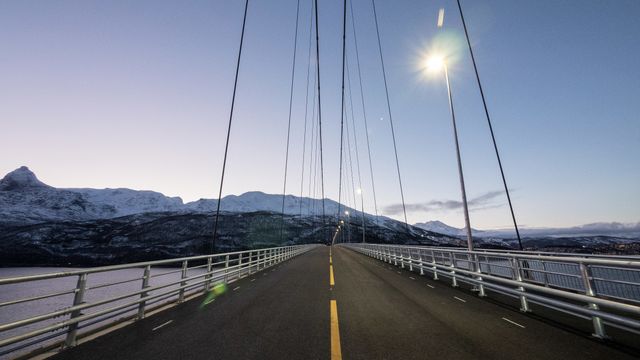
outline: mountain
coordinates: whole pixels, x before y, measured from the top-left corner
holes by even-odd
[[[41,182],[29,168],[24,166],[7,174],[0,182],[0,223],[22,224],[54,220],[63,220],[74,221],[113,218],[139,213],[163,211],[179,211],[183,208],[182,199],[167,197],[159,193],[150,191],[138,191],[127,189],[60,189],[52,187]]]
[[[5,176],[0,182],[0,223],[20,224],[56,220],[78,221],[83,220],[110,219],[130,215],[151,212],[169,212],[204,213],[216,211],[218,199],[202,199],[184,204],[180,197],[168,197],[158,192],[133,190],[124,188],[112,189],[95,189],[79,188],[61,189],[49,186],[37,179],[36,175],[28,168],[23,166]],[[229,212],[253,212],[257,211],[282,212],[282,195],[269,194],[253,191],[238,196],[229,195],[222,198],[221,210]],[[286,195],[284,213],[291,215],[300,214],[301,209],[304,215],[323,215],[323,200]],[[355,217],[361,217],[362,213],[354,209],[346,207],[330,199],[324,199],[324,215],[338,214],[339,205],[341,211],[348,210]],[[377,220],[383,224],[392,219],[380,216]],[[376,220],[375,215],[365,214],[368,220]]]
[[[212,213],[163,212],[138,214],[115,218],[83,221],[54,221],[18,226],[0,226],[0,265],[5,266],[93,266],[154,260],[199,255],[210,252],[214,218]],[[243,213],[223,212],[220,217],[216,245],[216,252],[244,250],[278,246],[322,242],[335,231],[335,218],[287,216],[272,212],[247,212]],[[368,220],[365,224],[367,242],[440,246],[461,246],[463,241],[440,234],[418,229],[407,234],[403,222],[390,222],[382,226]],[[353,221],[345,227],[344,236],[356,241],[362,238],[361,223]]]
[[[448,235],[451,236],[466,237],[466,228],[455,228],[437,220],[421,223],[412,224],[413,226],[430,231]],[[472,236],[482,237],[484,231],[477,230],[472,228]]]
[[[185,204],[180,197],[168,197],[156,192],[125,189],[60,189],[42,183],[28,167],[21,167],[0,179],[0,265],[60,265],[91,266],[197,255],[209,252],[212,238],[214,213],[219,201],[203,199]],[[254,192],[249,192],[238,196],[232,195],[222,198],[216,251],[227,251],[285,245],[323,242],[335,231],[336,215],[340,211],[349,210],[352,215],[346,218],[345,235],[356,241],[362,237],[362,213],[345,207],[330,199],[325,199],[323,217],[322,200],[296,197],[291,195],[285,197],[285,217],[281,213],[283,196]],[[404,223],[388,218],[364,214],[367,242],[449,246],[461,246],[463,242],[459,239],[412,227],[408,231]],[[303,213],[300,217],[301,204]]]
[[[545,237],[596,237],[600,236],[617,238],[640,239],[640,222],[636,223],[626,224],[615,222],[610,223],[600,222],[565,228],[519,228],[520,233],[522,238]],[[466,235],[465,229],[456,228],[448,225],[440,221],[429,221],[427,222],[414,224],[414,226],[430,231],[436,232],[452,236],[465,237]],[[474,237],[485,238],[500,238],[507,239],[516,237],[515,230],[511,229],[485,230],[477,230],[472,228],[472,233]]]

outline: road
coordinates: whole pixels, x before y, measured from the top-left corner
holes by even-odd
[[[490,299],[482,299],[467,290],[452,288],[446,280],[434,281],[425,276],[399,269],[344,248],[323,246],[283,263],[230,284],[227,292],[207,305],[203,305],[203,298],[194,299],[56,355],[56,359],[340,359],[636,359],[638,355],[633,349],[602,343],[569,327],[555,326],[546,321]]]

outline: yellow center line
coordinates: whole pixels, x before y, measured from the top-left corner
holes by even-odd
[[[331,329],[331,360],[342,360],[341,350],[339,329],[339,325],[337,309],[337,304],[335,300],[330,300]]]
[[[330,286],[334,287],[333,286],[335,285],[333,269],[332,265],[330,265]]]
[[[329,260],[330,260],[330,264],[332,264],[332,258],[330,255]]]

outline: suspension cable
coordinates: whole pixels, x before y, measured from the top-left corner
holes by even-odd
[[[328,237],[326,235],[325,202],[324,179],[323,161],[322,130],[321,101],[321,84],[320,67],[319,38],[319,33],[318,10],[318,0],[314,0],[315,6],[315,16],[316,38],[316,61],[317,73],[318,107],[318,116],[319,138],[321,177],[322,199],[322,217],[324,233],[324,241],[328,241]]]
[[[245,4],[242,28],[238,53],[232,99],[228,124],[222,170],[218,198],[217,207],[215,217],[213,236],[210,249],[211,254],[215,252],[215,243],[217,235],[222,194],[228,151],[230,135],[234,110],[236,94],[240,64],[247,16],[248,4],[249,0],[245,0]]]
[[[463,26],[468,47],[472,61],[477,82],[490,132],[501,176],[508,202],[512,219],[518,240],[520,250],[523,250],[522,242],[513,207],[508,186],[504,172],[492,124],[486,101],[477,66],[471,44],[466,24],[461,6],[460,0],[457,0],[457,4]]]
[[[359,54],[355,21],[355,13],[353,9],[353,2],[350,2],[351,10],[352,27],[354,40],[354,44],[358,74],[359,85],[362,108],[366,139],[370,174],[373,196],[376,224],[379,224],[378,210],[373,168],[372,163],[371,149],[365,103],[363,91],[362,78]]]
[[[305,112],[304,119],[303,148],[302,146],[302,160],[301,173],[299,215],[302,219],[303,197],[304,187],[305,171],[306,149],[307,130],[308,118],[308,110],[309,90],[311,67],[311,55],[313,27],[313,2],[311,8],[309,27],[308,52],[308,64],[306,80]],[[314,91],[314,99],[315,97],[315,90]],[[315,70],[314,73],[315,76]]]
[[[290,140],[291,121],[292,113],[293,94],[295,74],[296,56],[297,49],[298,27],[299,20],[300,0],[297,1],[296,19],[293,54],[291,77],[289,107],[288,116],[287,137],[285,159],[284,176],[283,183],[282,206],[281,212],[282,214],[281,220],[280,237],[281,242],[283,241],[284,231],[285,208],[286,192],[287,178],[288,164]]]
[[[383,75],[386,99],[393,142],[398,178],[400,190],[403,209],[405,223],[406,229],[409,233],[409,226],[408,224],[406,208],[400,170],[398,156],[395,133],[393,124],[392,115],[389,97],[388,86],[382,50],[380,36],[377,13],[375,4],[375,0],[372,0],[378,46]]]
[[[342,67],[341,100],[341,111],[340,134],[340,150],[339,173],[339,183],[338,206],[338,212],[337,216],[339,222],[341,215],[341,210],[342,180],[343,158],[344,130],[344,97],[345,93],[344,89],[345,85],[345,74],[346,42],[346,6],[347,0],[343,0],[343,22],[342,45]]]

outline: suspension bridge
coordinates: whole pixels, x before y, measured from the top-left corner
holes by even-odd
[[[467,248],[449,248],[415,245],[376,244],[368,242],[363,198],[364,178],[369,177],[375,220],[380,220],[362,80],[354,9],[350,1],[342,1],[341,106],[337,213],[327,213],[324,203],[325,194],[319,17],[317,0],[310,1],[302,158],[300,192],[321,200],[321,210],[300,205],[299,216],[314,214],[317,237],[315,243],[231,252],[218,251],[221,202],[217,202],[210,252],[199,256],[74,270],[0,279],[0,290],[17,295],[0,303],[1,312],[15,312],[15,319],[0,325],[0,357],[12,358],[103,359],[266,359],[288,357],[298,359],[511,359],[515,358],[576,359],[631,359],[640,357],[640,261],[639,257],[523,252],[518,225],[461,3],[456,1],[472,63],[519,250],[478,250],[472,235],[452,91],[446,57],[434,56],[427,64],[445,77],[466,230]],[[374,0],[371,4],[391,138],[404,224],[410,234],[383,50],[379,14]],[[297,1],[284,165],[281,240],[285,240],[285,195],[288,189],[292,109],[301,23],[301,0]],[[245,0],[219,190],[222,197],[250,1]],[[361,106],[363,135],[355,121],[354,106]],[[33,313],[32,304],[46,302],[46,311]],[[26,284],[37,292],[24,294],[14,290]],[[347,56],[347,38],[351,39],[353,58]],[[444,12],[439,12],[437,27],[444,27]],[[362,237],[351,235],[351,228],[359,226]],[[54,282],[60,290],[46,292]],[[351,215],[348,209],[360,209]]]

